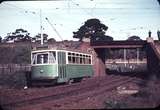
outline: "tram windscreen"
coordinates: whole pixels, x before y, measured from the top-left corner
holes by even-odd
[[[48,54],[38,54],[37,57],[37,64],[41,64],[48,63]]]
[[[32,64],[49,64],[57,62],[56,61],[56,53],[53,51],[49,52],[46,52],[42,53],[36,52],[38,53],[32,53]]]

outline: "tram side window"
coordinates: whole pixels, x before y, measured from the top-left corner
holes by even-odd
[[[38,54],[37,57],[37,64],[41,64],[48,63],[48,54]]]
[[[80,53],[80,64],[82,64],[82,55]]]
[[[72,63],[71,56],[68,56],[68,62],[71,63]]]
[[[75,53],[72,53],[72,63],[75,63]]]
[[[76,63],[75,60],[76,62],[75,57],[75,56],[72,56],[72,63]]]
[[[83,65],[84,64],[88,64],[86,62],[86,58],[84,54],[82,60]]]
[[[76,63],[79,64],[80,62],[80,55],[78,54],[77,53],[75,59],[76,57]]]
[[[85,64],[89,64],[89,60],[87,55],[85,55]]]
[[[89,56],[89,64],[91,64],[91,56]]]
[[[68,53],[68,63],[75,64],[91,64],[91,56],[77,53],[76,54],[74,53]]]
[[[91,56],[87,55],[86,55],[84,56],[83,57],[84,63],[87,64],[91,64]]]
[[[70,53],[69,51],[68,56],[68,63],[72,63],[72,64],[76,63],[75,53]]]
[[[72,63],[72,54],[70,53],[68,53],[68,63]]]

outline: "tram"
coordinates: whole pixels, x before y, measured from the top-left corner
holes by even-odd
[[[38,82],[41,82],[41,84],[50,83],[50,84],[70,82],[76,81],[80,81],[84,78],[93,76],[93,72],[92,55],[88,53],[81,52],[68,50],[54,49],[55,48],[48,49],[40,49],[32,50],[31,55],[31,70],[30,81],[30,85],[35,84]]]

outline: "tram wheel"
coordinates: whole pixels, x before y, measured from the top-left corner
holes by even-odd
[[[67,82],[68,85],[69,83],[69,85],[73,83],[75,81],[73,79],[69,79]]]
[[[74,81],[77,82],[81,82],[83,78],[75,78]]]

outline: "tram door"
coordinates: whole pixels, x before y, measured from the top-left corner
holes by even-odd
[[[66,73],[66,52],[58,52],[58,70],[60,81],[61,82],[62,81],[63,82],[67,80]]]

